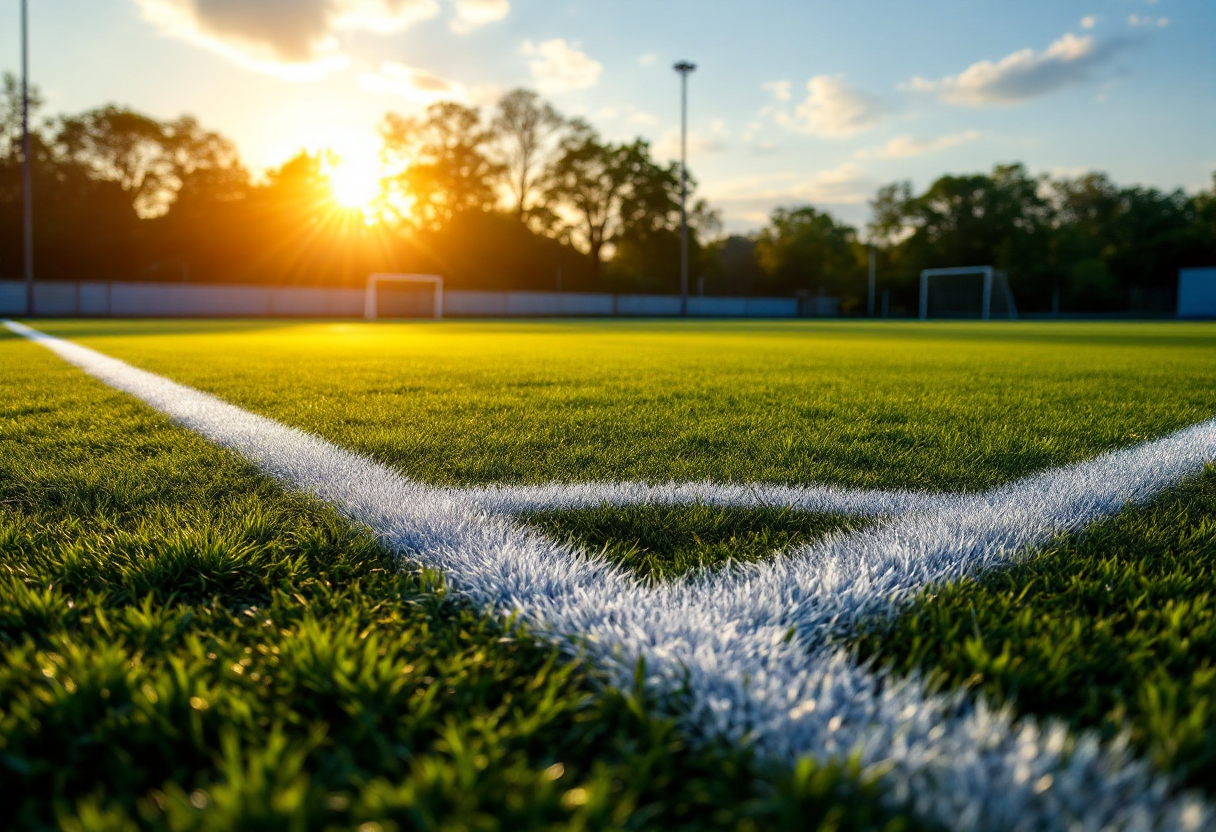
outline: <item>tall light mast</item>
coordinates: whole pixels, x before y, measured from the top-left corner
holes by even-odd
[[[680,286],[681,296],[680,313],[682,317],[687,317],[689,288],[688,273],[688,250],[687,189],[688,178],[687,169],[687,87],[688,75],[695,71],[696,65],[687,61],[682,61],[675,64],[673,68],[681,77],[681,246],[681,273]]]

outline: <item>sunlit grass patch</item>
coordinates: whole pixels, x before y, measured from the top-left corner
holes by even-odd
[[[702,505],[686,506],[641,505],[624,507],[613,506],[526,514],[520,518],[555,538],[569,540],[644,577],[655,579],[673,578],[698,569],[720,567],[729,562],[749,563],[780,556],[835,531],[858,527],[862,521],[834,515],[795,512],[787,508],[725,508]]]
[[[413,477],[436,484],[537,483],[600,480],[832,483],[858,487],[976,490],[1181,428],[1216,413],[1216,326],[1128,323],[629,322],[387,323],[185,322],[48,322],[46,329],[389,463]]]
[[[918,668],[944,687],[962,686],[1014,705],[1019,712],[1062,718],[1075,728],[1094,728],[1108,738],[1129,727],[1132,743],[1160,768],[1216,795],[1216,465],[1144,507],[1131,507],[1112,518],[1052,544],[1012,569],[927,590],[895,620],[879,622],[856,642],[862,655],[906,672]]]
[[[401,565],[329,509],[279,488],[230,455],[175,427],[122,394],[107,390],[33,345],[0,338],[0,828],[92,829],[358,828],[509,829],[909,829],[915,826],[880,809],[882,792],[848,766],[799,765],[792,771],[767,770],[737,747],[691,747],[656,705],[631,691],[606,690],[593,668],[446,595],[438,576]]]

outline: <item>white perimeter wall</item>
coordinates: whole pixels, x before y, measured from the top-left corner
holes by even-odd
[[[34,314],[49,317],[360,317],[364,311],[364,290],[360,289],[279,287],[239,285],[101,282],[35,283]],[[536,292],[445,291],[444,314],[451,317],[643,316],[676,317],[681,310],[678,296]],[[791,318],[799,316],[799,300],[791,298],[727,298],[690,296],[688,314],[699,317],[748,317]],[[25,286],[19,282],[0,282],[0,315],[26,315]],[[822,314],[836,314],[836,306],[814,310]]]
[[[1177,314],[1179,318],[1216,318],[1216,268],[1193,268],[1180,270],[1177,303]]]

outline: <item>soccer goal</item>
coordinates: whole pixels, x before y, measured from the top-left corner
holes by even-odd
[[[919,318],[923,319],[934,318],[978,318],[988,320],[994,318],[1017,319],[1017,311],[1006,273],[988,266],[930,269],[921,271]]]
[[[429,317],[443,319],[443,277],[435,275],[376,273],[368,276],[365,299],[365,319],[372,320],[383,318],[418,318]]]

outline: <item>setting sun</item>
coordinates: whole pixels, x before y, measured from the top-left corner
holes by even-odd
[[[340,147],[334,147],[327,153],[324,168],[335,201],[344,208],[363,211],[370,215],[372,204],[380,194],[382,173],[378,151],[373,143],[349,142]]]

